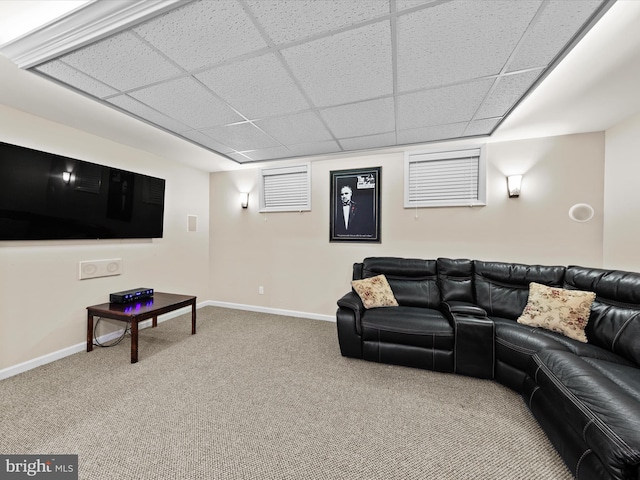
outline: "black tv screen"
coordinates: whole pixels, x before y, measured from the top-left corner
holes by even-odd
[[[0,240],[32,240],[162,238],[163,232],[165,179],[154,177],[0,142]]]

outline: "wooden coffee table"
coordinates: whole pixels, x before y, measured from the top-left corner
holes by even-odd
[[[153,297],[123,304],[107,303],[87,307],[87,352],[91,352],[93,348],[93,322],[94,316],[122,321],[131,322],[131,363],[138,363],[138,323],[151,318],[153,327],[157,327],[157,316],[191,305],[192,312],[191,319],[192,335],[196,333],[196,297],[192,296],[158,292],[154,292]]]

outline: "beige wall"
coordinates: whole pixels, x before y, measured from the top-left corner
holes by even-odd
[[[640,113],[610,129],[606,131],[605,206],[604,239],[603,243],[604,265],[608,268],[612,268],[635,271],[640,271],[640,256],[637,249],[640,244],[640,161],[638,160],[640,151]]]
[[[210,291],[208,262],[209,250],[209,177],[207,173],[55,123],[0,105],[0,141],[56,153],[75,158],[166,178],[166,194],[164,239],[136,240],[0,242],[0,370],[86,342],[86,306],[108,301],[108,293],[138,287],[150,287],[160,291],[194,294],[205,301]],[[79,261],[121,258],[123,263],[123,275],[79,281],[78,277]],[[199,215],[199,231],[191,234],[185,230],[188,214]]]
[[[403,205],[403,153],[372,154],[355,157],[312,162],[312,212],[258,214],[258,169],[211,173],[211,300],[326,315],[334,315],[336,300],[348,290],[352,264],[368,256],[393,256],[431,258],[442,256],[529,263],[598,266],[602,264],[604,133],[596,133],[488,144],[487,207],[473,207],[405,209]],[[382,166],[381,244],[349,244],[329,242],[329,171],[371,166]],[[596,216],[591,222],[579,224],[569,220],[567,211],[574,203],[589,203],[595,207]],[[524,173],[522,196],[516,200],[507,197],[505,174]],[[239,205],[238,192],[250,189],[250,206],[244,210]],[[264,286],[264,295],[258,295],[258,286]]]
[[[374,153],[312,162],[312,212],[258,214],[258,169],[252,168],[208,174],[160,157],[0,105],[0,140],[90,161],[167,178],[165,238],[148,241],[0,242],[0,370],[82,344],[85,339],[85,306],[106,301],[110,292],[141,286],[198,295],[200,301],[210,300],[333,316],[336,300],[348,290],[352,264],[367,256],[382,255],[429,258],[444,256],[531,263],[601,265],[603,252],[603,211],[604,133],[598,133],[488,144],[488,206],[471,208],[403,209],[403,158],[401,153]],[[382,165],[382,244],[329,243],[329,171]],[[78,261],[122,257],[124,275],[78,281]],[[613,158],[628,158],[632,136],[623,126],[608,132],[608,159],[612,149],[621,151]],[[567,216],[568,207],[579,202],[591,203],[597,211],[594,221],[584,224],[572,223]],[[507,199],[505,174],[525,173],[521,198]],[[186,221],[189,214],[199,215],[199,232],[186,232]],[[251,191],[249,209],[240,209],[238,191]],[[638,120],[628,126],[638,131]],[[258,286],[264,286],[264,295],[258,295]],[[618,228],[613,223],[606,233]],[[618,247],[612,244],[609,253]]]

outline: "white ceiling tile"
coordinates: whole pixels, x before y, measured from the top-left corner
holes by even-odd
[[[395,132],[381,134],[342,139],[338,139],[340,144],[344,150],[359,150],[392,146],[396,144],[396,136]]]
[[[390,30],[389,21],[384,21],[282,50],[282,54],[290,66],[303,88],[317,107],[330,106],[377,97],[393,93],[393,81]]]
[[[496,118],[488,118],[474,121],[470,122],[464,132],[464,136],[486,135],[490,134],[498,123],[503,117],[498,117]]]
[[[239,163],[246,163],[252,161],[249,157],[239,153],[230,153],[226,155]]]
[[[255,122],[264,131],[285,145],[316,142],[333,139],[330,133],[314,112],[306,112],[289,116],[266,119]]]
[[[279,159],[291,157],[293,155],[291,151],[285,147],[276,147],[272,148],[257,150],[242,152],[244,155],[248,156],[251,160],[256,161]]]
[[[199,131],[192,130],[192,131],[181,132],[180,135],[213,150],[223,154],[227,154],[233,152],[233,149],[221,143],[216,141],[210,137],[204,134]]]
[[[192,78],[182,78],[131,93],[130,95],[166,115],[193,128],[197,129],[244,120],[225,104],[214,96],[203,86]]]
[[[275,54],[269,54],[216,68],[200,73],[196,77],[249,119],[256,119],[261,117],[278,115],[308,109],[309,105]]]
[[[202,132],[215,140],[228,146],[238,151],[256,150],[266,148],[280,146],[280,144],[250,123],[246,122],[237,124],[220,126],[201,130]]]
[[[126,31],[105,39],[63,56],[61,60],[88,75],[116,89],[123,91],[136,88],[170,78],[182,73],[181,70],[130,32]]]
[[[380,0],[361,0],[355,1],[333,0],[299,0],[293,1],[271,0],[249,0],[247,3],[257,19],[271,39],[277,44],[283,44],[351,25],[390,14],[389,2]]]
[[[128,112],[174,132],[181,132],[189,129],[189,127],[169,117],[126,95],[118,95],[120,96],[110,98],[107,101]]]
[[[522,44],[513,60],[508,67],[508,71],[514,71],[527,68],[546,66],[568,42],[594,11],[602,2],[602,0],[551,0],[545,6],[539,19],[527,33]]]
[[[308,143],[295,145],[289,145],[288,147],[295,156],[304,156],[324,154],[340,152],[342,150],[336,141],[325,141],[323,142]]]
[[[500,73],[522,34],[541,4],[541,0],[494,0],[490,1],[461,0],[445,3],[404,15],[400,15],[397,20],[398,42],[398,88],[400,92],[434,86],[451,84],[461,81]]]
[[[398,131],[397,133],[398,145],[404,144],[423,143],[438,140],[443,140],[461,137],[467,124],[466,122],[465,122],[446,125],[439,125],[428,127],[405,130]]]
[[[486,118],[502,116],[521,98],[538,77],[542,71],[542,69],[522,73],[503,76],[498,78],[494,89],[485,100],[475,118]]]
[[[419,127],[453,123],[471,120],[473,116],[493,84],[493,79],[472,82],[415,93],[398,96],[398,130],[404,130]]]
[[[118,93],[118,91],[82,73],[58,60],[55,60],[39,66],[35,69],[49,76],[74,87],[80,90],[100,98]]]
[[[437,0],[396,0],[396,11],[400,11],[411,8],[416,7],[420,5],[424,5],[435,2]]]
[[[194,2],[146,22],[134,29],[138,34],[177,63],[189,71],[214,64],[257,50],[267,47],[267,45],[237,0],[224,0],[206,1]]]
[[[390,97],[386,98],[362,102],[324,109],[320,111],[327,124],[336,137],[342,138],[351,137],[395,131],[395,116],[394,99]]]
[[[203,0],[179,2],[177,7],[157,17],[33,68],[88,95],[96,96],[122,110],[241,163],[426,142],[489,134],[589,19],[606,0]]]

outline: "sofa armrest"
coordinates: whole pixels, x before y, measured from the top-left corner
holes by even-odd
[[[454,347],[454,371],[457,373],[479,378],[493,379],[495,364],[495,326],[493,321],[485,316],[474,316],[453,314],[455,340]]]
[[[454,347],[454,369],[455,373],[481,378],[493,378],[495,358],[494,347],[495,327],[493,321],[487,318],[487,314],[485,310],[471,303],[456,301],[442,302],[444,313],[454,329],[455,340]]]
[[[365,309],[360,298],[355,292],[351,291],[338,300],[338,309],[336,313],[336,318],[338,337],[341,352],[343,356],[358,358],[362,358],[362,343],[361,336],[362,334],[361,321],[362,314]]]
[[[448,313],[452,314],[456,314],[472,316],[479,317],[486,317],[487,313],[484,309],[474,304],[466,302],[458,301],[450,301],[446,302],[443,302],[443,306]]]
[[[362,312],[364,312],[365,308],[359,296],[353,291],[351,291],[340,298],[337,302],[339,307],[347,308],[353,310],[359,317]]]

